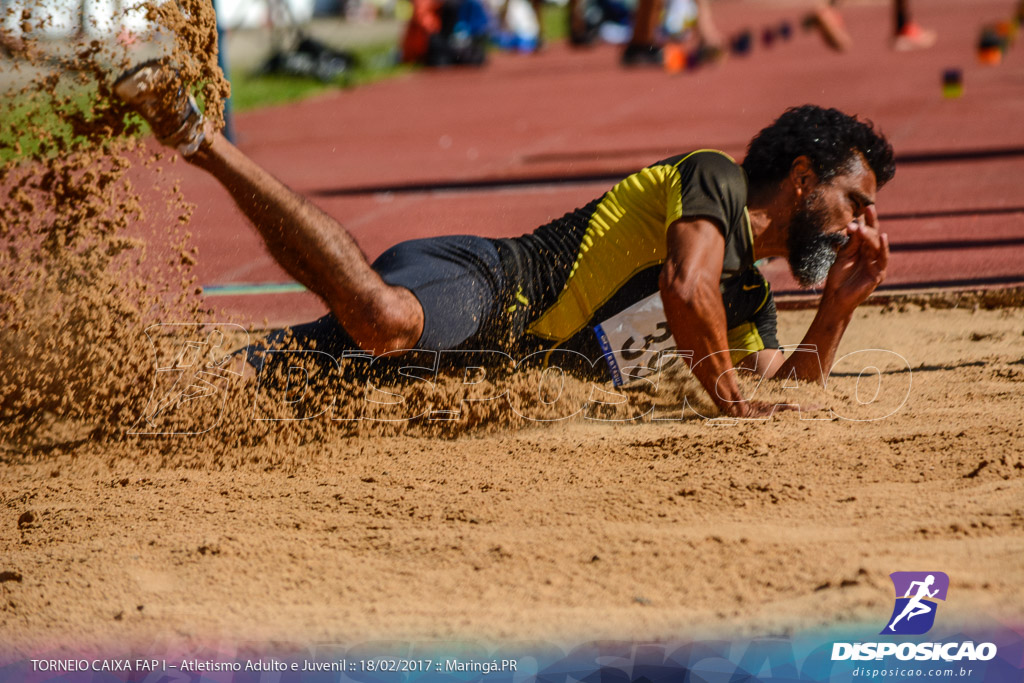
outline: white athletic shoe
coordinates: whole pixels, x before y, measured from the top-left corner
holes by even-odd
[[[114,93],[145,119],[162,145],[175,148],[184,156],[194,154],[204,142],[203,117],[194,98],[182,82],[176,69],[163,60],[154,60],[142,64],[128,71],[120,77],[114,85]]]

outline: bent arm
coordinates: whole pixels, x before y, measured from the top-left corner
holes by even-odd
[[[814,319],[803,340],[803,345],[813,345],[817,353],[794,353],[778,370],[776,374],[786,377],[794,375],[799,379],[817,382],[824,385],[834,361],[837,349],[857,307],[872,293],[885,278],[889,255],[888,237],[878,229],[877,213],[874,206],[869,206],[865,211],[866,226],[856,222],[847,227],[849,241],[839,252],[826,280],[821,301]]]
[[[691,369],[713,401],[724,414],[736,417],[746,416],[750,409],[740,391],[728,350],[726,314],[719,285],[726,243],[720,229],[710,220],[701,218],[689,219],[674,222],[668,229],[667,240],[668,254],[658,282],[669,326],[679,349],[692,351],[694,355]]]

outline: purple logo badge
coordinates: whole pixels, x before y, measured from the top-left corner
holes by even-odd
[[[928,572],[893,572],[890,576],[894,585],[896,598],[893,612],[881,634],[919,635],[925,633],[932,628],[937,610],[937,600],[945,601],[949,584],[949,578],[945,573],[936,571]]]

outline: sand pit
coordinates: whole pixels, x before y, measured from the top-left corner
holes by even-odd
[[[859,310],[839,354],[880,347],[902,355],[910,367],[881,367],[882,386],[910,393],[895,415],[876,421],[804,420],[791,411],[762,424],[714,426],[696,417],[663,424],[571,421],[494,427],[451,439],[410,428],[398,435],[325,428],[304,445],[283,427],[255,446],[208,448],[194,437],[146,437],[121,444],[53,439],[45,446],[4,450],[0,478],[0,630],[9,653],[37,652],[43,648],[196,647],[227,642],[272,646],[397,638],[505,641],[588,638],[670,639],[717,632],[755,635],[850,622],[882,623],[891,608],[891,570],[937,567],[951,576],[949,614],[1021,623],[1024,538],[1024,308],[937,309],[910,304]],[[815,406],[869,417],[870,406],[857,406],[855,380],[848,372]],[[799,339],[811,312],[784,311],[780,316],[781,340]],[[828,410],[811,410],[804,417],[828,417]]]

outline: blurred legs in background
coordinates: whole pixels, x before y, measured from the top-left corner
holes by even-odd
[[[937,37],[934,31],[923,28],[912,19],[909,6],[909,0],[893,0],[893,29],[892,48],[898,51],[906,51],[931,47],[935,42]],[[817,29],[828,46],[838,51],[844,51],[852,45],[852,39],[847,32],[841,15],[838,10],[841,0],[830,0],[829,4],[823,4],[816,8],[805,20],[808,26]]]

